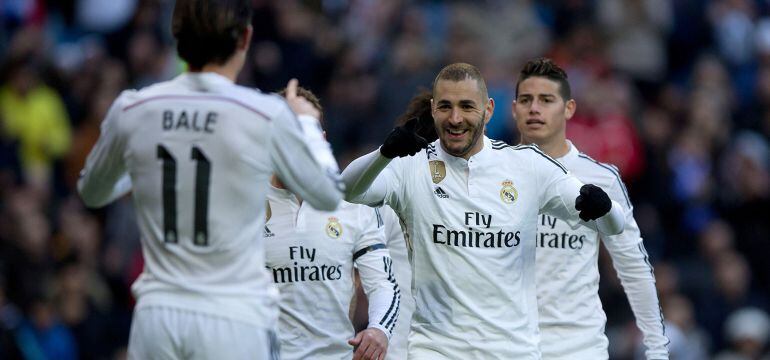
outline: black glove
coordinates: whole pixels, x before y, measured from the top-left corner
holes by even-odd
[[[381,154],[387,158],[404,157],[408,155],[413,155],[428,146],[428,142],[422,137],[417,134],[415,130],[419,120],[416,117],[408,121],[403,125],[394,128],[386,138],[380,149]]]
[[[581,187],[580,194],[576,199],[575,208],[580,211],[579,216],[584,221],[594,220],[603,216],[609,212],[612,206],[609,196],[600,188],[592,184],[586,184]]]

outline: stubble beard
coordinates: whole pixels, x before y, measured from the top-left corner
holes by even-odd
[[[476,127],[472,129],[472,137],[468,145],[464,147],[459,151],[453,151],[447,144],[443,138],[441,140],[444,149],[451,155],[457,157],[463,157],[470,152],[479,141],[484,133],[484,126],[486,115],[486,113],[483,113],[481,119]]]

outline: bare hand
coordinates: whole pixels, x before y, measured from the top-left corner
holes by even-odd
[[[319,110],[315,108],[315,106],[303,97],[297,95],[298,79],[291,79],[288,84],[286,90],[286,100],[293,112],[297,115],[308,115],[316,118],[316,119],[320,118],[320,114]]]
[[[369,328],[360,332],[352,339],[348,340],[349,344],[355,347],[355,352],[352,360],[381,360],[385,359],[388,345],[388,340],[386,335],[382,330],[375,328]]]

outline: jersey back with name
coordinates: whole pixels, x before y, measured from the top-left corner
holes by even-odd
[[[133,194],[142,235],[145,269],[132,288],[139,299],[139,306],[160,303],[218,314],[256,323],[276,316],[266,303],[273,304],[275,296],[264,270],[264,252],[261,245],[266,191],[271,173],[270,147],[274,115],[288,109],[281,99],[238,86],[215,74],[184,74],[170,81],[158,84],[138,92],[124,93],[111,111],[119,112],[117,126],[124,145],[124,158],[133,186]]]

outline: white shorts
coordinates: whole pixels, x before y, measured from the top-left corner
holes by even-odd
[[[280,358],[278,342],[274,330],[263,327],[218,316],[170,307],[148,306],[135,309],[131,326],[128,350],[128,359],[144,360],[155,359],[206,359],[237,360],[242,359],[275,360]]]

